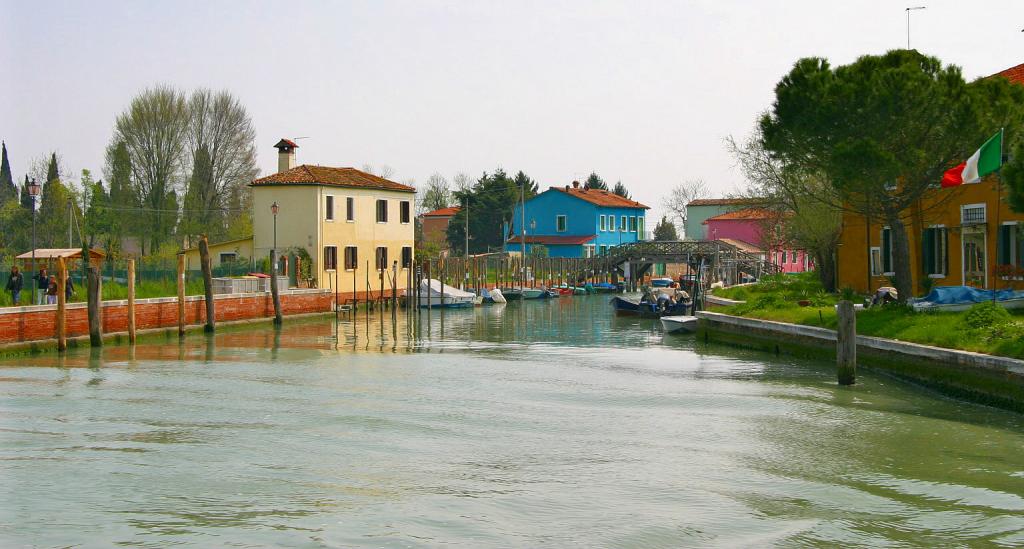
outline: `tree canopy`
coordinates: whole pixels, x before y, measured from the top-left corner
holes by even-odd
[[[538,184],[521,171],[517,172],[514,177],[509,177],[505,171],[499,168],[492,174],[484,173],[478,181],[467,191],[455,191],[455,203],[464,206],[450,221],[447,231],[447,239],[452,250],[460,254],[465,252],[465,225],[468,205],[470,241],[469,243],[470,253],[483,253],[501,248],[504,244],[506,235],[502,234],[503,224],[511,221],[515,206],[520,202],[520,190],[525,190],[525,199],[528,200],[537,194]]]
[[[910,252],[905,223],[909,207],[937,185],[944,171],[966,158],[994,131],[991,100],[1002,85],[983,81],[967,84],[958,68],[912,50],[895,50],[882,55],[864,55],[851,64],[834,68],[822,58],[801,58],[776,87],[776,100],[760,123],[765,148],[785,166],[816,178],[830,189],[838,207],[884,222],[892,229],[895,282],[901,301],[911,297]]]
[[[584,188],[588,189],[603,190],[608,190],[608,185],[596,172],[592,172],[587,178],[583,184]]]
[[[653,233],[654,240],[659,241],[675,241],[679,239],[675,226],[668,218],[669,217],[663,215],[661,219],[655,227]]]

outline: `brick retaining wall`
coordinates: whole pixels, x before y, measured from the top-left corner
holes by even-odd
[[[0,309],[0,344],[48,340],[56,337],[56,305],[10,307]],[[217,321],[232,321],[273,317],[273,306],[271,293],[239,294],[215,295],[215,301]],[[177,327],[177,297],[141,299],[136,301],[136,326],[138,330]],[[291,290],[281,293],[282,314],[290,315],[332,311],[335,295],[329,290]],[[106,333],[127,332],[127,300],[103,301],[102,332]],[[67,337],[88,335],[88,313],[86,303],[72,303],[67,305],[66,316]],[[186,296],[185,303],[186,324],[197,325],[206,321],[205,300],[204,296]]]

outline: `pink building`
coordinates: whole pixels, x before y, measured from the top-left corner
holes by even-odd
[[[785,273],[795,273],[813,270],[814,266],[813,261],[805,251],[783,245],[767,247],[763,234],[764,228],[770,225],[777,216],[773,213],[760,208],[748,208],[725,213],[709,218],[705,221],[707,238],[711,240],[722,240],[738,246],[741,250],[759,255],[764,259],[769,259]]]

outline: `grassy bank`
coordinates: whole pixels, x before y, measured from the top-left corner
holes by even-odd
[[[916,313],[906,307],[892,305],[863,310],[857,313],[857,334],[1024,359],[1024,311],[1010,312],[990,303],[982,303],[965,312],[940,312]],[[747,302],[715,311],[740,316],[834,329],[837,323],[834,304],[844,296],[858,303],[862,296],[849,295],[841,296],[824,292],[812,273],[767,277],[757,284],[714,291],[714,295]],[[802,300],[809,305],[805,306],[798,304]]]
[[[177,296],[177,287],[174,279],[166,280],[140,281],[136,285],[136,299]],[[102,287],[102,300],[122,300],[127,299],[127,285],[105,282]],[[204,288],[202,279],[196,278],[186,281],[185,290],[186,295],[204,295]],[[86,302],[86,288],[80,284],[74,284],[74,293],[69,302]],[[32,298],[32,289],[28,287],[21,292],[21,305],[30,305]],[[0,306],[4,307],[12,305],[10,292],[3,291],[0,295]]]

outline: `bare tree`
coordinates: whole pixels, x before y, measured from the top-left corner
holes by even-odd
[[[368,163],[364,163],[361,168],[361,171],[371,174],[376,175],[374,169],[373,165],[372,165]]]
[[[227,212],[228,202],[234,192],[257,176],[255,134],[251,119],[243,105],[227,91],[214,92],[207,89],[200,89],[192,93],[188,103],[189,121],[186,135],[187,151],[192,169],[185,198],[185,218],[192,234],[210,233],[215,234],[225,231],[228,221],[246,212]]]
[[[736,159],[749,184],[748,190],[740,195],[752,204],[771,213],[761,224],[766,245],[772,249],[792,245],[802,249],[813,257],[819,279],[827,291],[835,291],[835,260],[841,232],[842,210],[833,204],[840,202],[836,191],[821,174],[803,172],[783,163],[764,148],[763,136],[758,125],[749,139],[741,146],[731,137],[726,139],[727,147]]]
[[[386,179],[390,179],[394,175],[395,171],[391,166],[385,164],[380,167],[379,173],[375,174],[380,177]]]
[[[683,238],[690,236],[685,234],[685,226],[687,218],[687,210],[688,204],[694,200],[708,196],[710,191],[706,183],[701,179],[686,180],[685,182],[672,188],[668,196],[662,198],[662,206],[667,212],[677,223],[683,227]]]
[[[134,181],[142,207],[146,209],[147,231],[153,251],[172,234],[177,217],[177,205],[172,202],[177,187],[186,145],[186,136],[189,118],[187,104],[182,94],[171,87],[162,85],[146,90],[134,97],[128,109],[117,117],[113,141],[124,142],[130,157]]]
[[[453,178],[454,189],[459,192],[465,193],[471,189],[474,183],[473,178],[464,172],[458,172]]]
[[[420,206],[423,211],[431,211],[447,207],[451,205],[453,198],[448,181],[440,174],[435,172],[428,179],[420,201]]]

